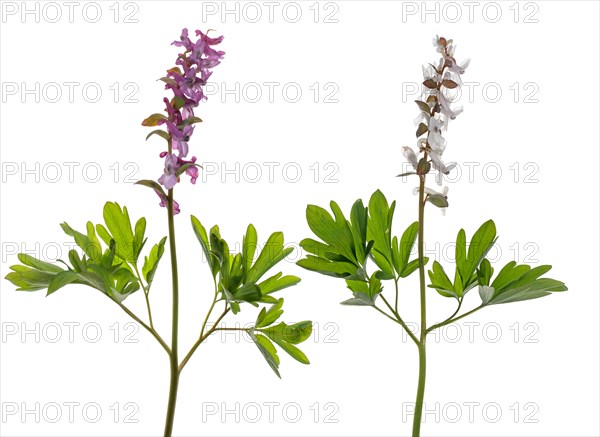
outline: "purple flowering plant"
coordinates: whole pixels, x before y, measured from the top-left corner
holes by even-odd
[[[310,204],[306,211],[306,219],[311,230],[320,240],[308,238],[301,241],[300,245],[308,254],[296,264],[308,270],[345,280],[352,297],[341,303],[345,305],[370,307],[401,327],[418,349],[419,373],[413,419],[412,436],[420,436],[426,376],[426,338],[431,332],[490,306],[539,298],[550,294],[568,290],[563,282],[543,277],[552,267],[548,265],[533,267],[512,261],[505,265],[492,281],[494,269],[486,256],[497,240],[495,224],[491,219],[482,224],[472,236],[468,245],[465,229],[459,230],[456,240],[454,279],[450,279],[444,268],[438,261],[434,261],[426,283],[425,268],[429,260],[424,255],[424,236],[425,210],[427,203],[444,211],[449,207],[447,186],[438,191],[425,186],[427,175],[433,175],[438,185],[442,185],[444,177],[455,167],[457,163],[445,163],[442,158],[446,148],[445,136],[449,122],[462,112],[462,108],[453,108],[446,91],[460,87],[469,61],[459,64],[454,57],[455,47],[452,40],[436,36],[433,43],[441,57],[437,63],[424,66],[423,97],[416,101],[420,111],[416,123],[417,151],[407,146],[403,147],[403,154],[413,169],[398,177],[417,177],[419,184],[415,189],[418,200],[418,219],[407,227],[400,237],[392,235],[392,225],[396,202],[390,203],[379,189],[371,197],[366,207],[360,198],[352,205],[349,221],[335,201],[330,202],[333,217],[326,209]],[[399,297],[403,291],[400,281],[417,271],[419,276],[420,328],[416,334],[408,326],[400,313]],[[457,306],[448,318],[435,324],[427,325],[427,287],[435,290],[438,296],[454,300]],[[479,292],[480,303],[473,308],[460,314],[467,292],[476,288]],[[410,259],[416,242],[417,257]],[[388,289],[383,285],[388,281],[394,284]],[[367,273],[373,263],[374,272]]]
[[[22,253],[17,256],[21,264],[11,266],[11,272],[5,277],[22,291],[46,290],[48,296],[69,284],[85,285],[99,290],[151,334],[165,351],[170,362],[170,383],[164,432],[165,436],[172,436],[180,374],[199,346],[215,331],[235,330],[244,332],[254,343],[272,370],[278,377],[280,360],[276,346],[301,363],[309,364],[308,358],[296,345],[308,339],[312,332],[312,322],[305,321],[289,325],[279,320],[282,315],[284,299],[274,297],[274,293],[297,284],[301,278],[280,273],[264,278],[265,274],[292,252],[293,248],[284,246],[283,234],[275,231],[260,248],[254,225],[249,225],[243,240],[241,253],[232,253],[216,225],[208,231],[195,216],[191,215],[191,225],[200,245],[198,255],[204,258],[213,278],[212,301],[201,324],[197,340],[181,358],[178,345],[179,321],[179,292],[177,251],[175,237],[175,216],[181,212],[180,204],[174,200],[174,189],[184,175],[189,176],[192,184],[196,183],[200,169],[196,156],[190,156],[189,143],[201,119],[194,114],[200,103],[207,100],[203,90],[214,69],[224,59],[224,52],[215,49],[223,40],[222,36],[214,38],[196,29],[195,40],[190,38],[187,29],[183,29],[180,39],[172,43],[181,50],[173,67],[161,79],[172,96],[164,99],[165,113],[153,113],[142,122],[142,126],[157,127],[147,137],[159,136],[166,141],[166,149],[158,154],[164,161],[163,174],[155,180],[141,180],[136,183],[151,188],[159,196],[159,205],[167,211],[168,234],[142,256],[145,243],[146,218],[139,218],[133,226],[127,209],[114,202],[106,202],[103,211],[104,224],[86,223],[85,232],[79,232],[66,223],[61,224],[63,231],[74,239],[80,250],[69,250],[68,259],[49,263]],[[171,342],[165,341],[153,321],[150,290],[168,240],[171,267],[172,299]],[[238,314],[243,303],[260,309],[252,326],[242,328],[222,326],[229,313]],[[147,311],[147,317],[139,317],[125,305],[125,299],[140,289],[144,297]]]

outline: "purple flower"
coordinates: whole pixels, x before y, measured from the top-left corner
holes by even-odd
[[[188,142],[190,138],[193,133],[194,127],[190,125],[183,126],[181,129],[169,121],[166,121],[167,128],[172,138],[172,148],[179,151],[179,156],[183,157],[187,156],[189,149]]]
[[[190,165],[185,171],[186,174],[190,176],[192,185],[193,184],[195,184],[199,174],[197,165]],[[179,161],[183,163],[182,165],[188,163],[195,164],[195,163],[197,159],[194,155],[191,160],[192,161],[185,161],[181,160]]]
[[[184,28],[180,37],[180,41],[175,41],[171,44],[181,48],[182,46],[189,50],[189,48],[193,46],[193,45],[188,35],[188,29]]]
[[[188,165],[185,169],[185,173],[191,178],[191,183],[195,184],[199,174],[198,167],[195,163],[197,159],[194,155],[189,161],[182,159],[174,154],[170,154],[167,152],[163,152],[159,155],[165,159],[165,166],[163,175],[157,181],[168,189],[173,188],[179,180],[178,174],[181,167],[187,164]]]
[[[167,207],[168,203],[168,199],[162,192],[155,190],[155,193],[159,196],[160,200],[159,206],[163,207]],[[178,203],[174,200],[173,201],[173,214],[176,215],[180,213],[180,208]]]
[[[180,166],[176,155],[167,153],[165,156],[165,166],[163,175],[158,179],[158,182],[168,189],[172,188],[176,185],[178,177],[177,172]]]

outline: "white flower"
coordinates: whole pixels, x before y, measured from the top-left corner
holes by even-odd
[[[429,131],[432,132],[441,133],[442,131],[447,129],[447,122],[446,118],[439,113],[435,113],[433,117],[430,118],[428,128],[429,126]]]
[[[442,196],[447,199],[447,196],[449,189],[447,186],[444,186],[440,192],[434,190],[424,186],[424,190],[425,194],[430,195],[437,195]],[[413,190],[413,194],[415,194],[415,195],[419,193],[419,187],[415,187]],[[445,215],[446,211],[447,208],[443,207],[441,208],[440,208],[442,215]]]
[[[432,42],[434,46],[438,52],[441,52],[441,49],[443,49],[443,45],[441,45],[439,39],[439,37],[436,33],[436,37],[435,37]]]
[[[464,111],[462,107],[458,107],[454,110],[450,107],[450,103],[444,95],[443,93],[439,93],[438,101],[440,105],[441,109],[441,113],[450,119],[455,119],[457,115]]]
[[[448,70],[446,70],[444,74],[444,80],[451,80],[455,82],[460,86],[464,85],[463,84],[461,77],[461,75]]]
[[[442,185],[443,175],[448,175],[451,170],[456,167],[457,164],[455,162],[451,162],[447,164],[443,162],[439,154],[432,150],[428,152],[431,158],[432,166],[438,172],[436,175],[436,181],[438,185]]]
[[[423,76],[425,80],[431,79],[435,81],[436,82],[440,82],[440,76],[437,72],[433,67],[433,66],[429,64],[426,66],[422,65],[423,75]]]
[[[444,152],[446,145],[446,141],[444,137],[439,132],[435,132],[430,131],[428,135],[427,140],[431,149],[440,155]]]
[[[411,163],[415,170],[417,169],[418,160],[416,155],[412,148],[405,146],[403,146],[403,154],[409,163]]]
[[[417,165],[417,158],[416,154],[412,148],[407,146],[403,146],[403,154],[404,156],[407,160],[408,161],[415,166]]]
[[[453,44],[447,44],[446,51],[448,55],[448,56],[452,57],[454,55],[455,47],[457,47]]]
[[[470,63],[470,59],[466,59],[463,63],[459,65],[453,57],[447,57],[446,60],[447,64],[447,68],[454,73],[458,75],[460,75],[464,74],[466,69],[469,65]]]
[[[429,195],[440,195],[444,197],[448,197],[447,196],[449,189],[446,185],[445,187],[443,187],[441,192],[431,189],[427,187],[424,188],[424,192]],[[413,194],[418,194],[419,190],[419,187],[415,187],[413,190]]]

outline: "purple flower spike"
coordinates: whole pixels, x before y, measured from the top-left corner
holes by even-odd
[[[223,40],[223,36],[212,38],[199,30],[195,30],[196,41],[191,40],[187,29],[183,29],[179,40],[173,41],[172,45],[183,48],[184,52],[179,54],[175,62],[176,66],[168,70],[166,76],[161,79],[165,82],[165,89],[173,91],[173,98],[163,98],[166,108],[166,117],[154,113],[141,124],[148,126],[155,126],[166,125],[167,131],[160,134],[169,141],[170,148],[168,152],[163,152],[160,156],[165,159],[164,171],[157,181],[167,189],[172,189],[180,180],[178,173],[183,173],[179,169],[185,165],[185,173],[190,177],[191,183],[195,184],[198,178],[199,172],[195,156],[189,161],[185,159],[189,152],[189,141],[194,132],[194,124],[201,121],[194,113],[195,108],[203,101],[208,100],[203,89],[212,74],[211,69],[220,64],[224,56],[225,52],[216,50],[213,46],[220,44]],[[161,198],[161,206],[166,206],[166,199],[163,194],[158,193]],[[176,208],[175,214],[179,212],[179,206],[175,202]]]

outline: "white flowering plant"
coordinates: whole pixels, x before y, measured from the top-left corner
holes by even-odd
[[[452,40],[435,36],[434,45],[441,57],[437,63],[424,66],[423,97],[416,102],[420,110],[416,123],[417,150],[407,146],[403,147],[403,154],[413,169],[398,176],[403,177],[418,177],[419,184],[415,191],[418,197],[418,220],[409,225],[399,238],[392,235],[392,224],[396,202],[389,203],[381,191],[377,190],[371,197],[366,207],[360,198],[352,206],[349,219],[345,217],[339,205],[333,200],[330,204],[333,216],[323,208],[313,205],[307,207],[306,216],[309,227],[320,240],[306,238],[299,244],[309,255],[297,262],[301,267],[326,275],[344,279],[353,296],[341,304],[370,307],[401,326],[417,347],[419,358],[419,372],[412,432],[413,436],[420,436],[426,375],[426,338],[432,331],[458,321],[488,306],[534,299],[568,289],[563,282],[543,277],[552,267],[548,265],[532,267],[511,261],[494,276],[494,269],[486,256],[497,240],[495,223],[491,220],[486,221],[475,231],[468,245],[465,229],[460,229],[456,238],[453,281],[438,261],[433,262],[426,281],[425,268],[429,260],[424,254],[424,238],[425,208],[428,203],[444,211],[448,206],[448,188],[444,187],[439,191],[426,187],[427,175],[433,175],[438,185],[442,185],[444,177],[455,167],[457,163],[445,163],[442,158],[446,148],[445,134],[449,123],[462,112],[462,108],[453,108],[446,91],[458,88],[463,84],[461,78],[469,64],[468,60],[460,64],[454,59],[455,47]],[[412,333],[401,314],[398,302],[400,281],[417,271],[419,276],[420,328],[418,333]],[[426,289],[433,288],[439,295],[456,301],[456,310],[443,321],[428,326]],[[461,312],[467,291],[478,288],[480,301],[473,309]],[[417,243],[417,257],[411,260],[411,251]],[[392,280],[391,297],[384,284]],[[374,263],[374,271],[368,274],[369,263]]]

